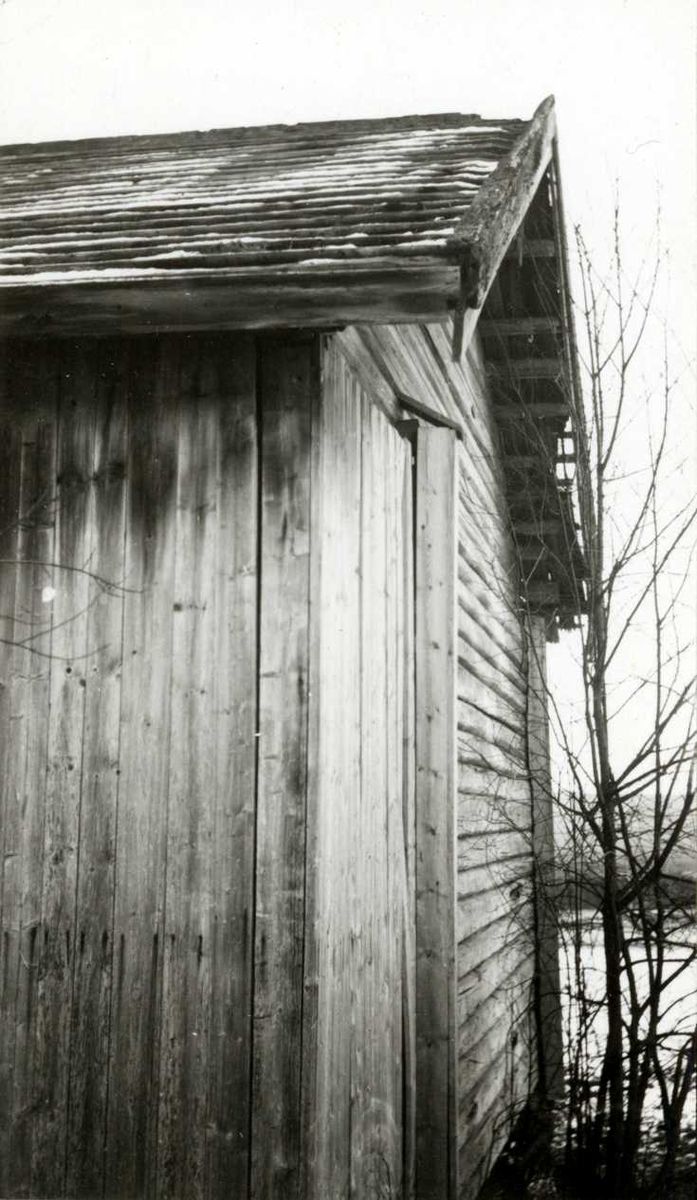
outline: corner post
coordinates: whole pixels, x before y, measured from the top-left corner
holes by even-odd
[[[534,864],[536,929],[537,933],[536,959],[539,1086],[543,1100],[547,1102],[562,1098],[564,1085],[560,990],[558,929],[549,901],[555,885],[553,807],[550,761],[546,659],[546,623],[544,615],[530,613],[527,621],[528,657],[528,748],[532,803],[532,845]]]
[[[416,726],[416,1153],[415,1200],[454,1200],[457,1195],[457,990],[455,912],[456,908],[456,665],[455,572],[457,547],[455,477],[456,434],[452,429],[421,426],[417,432],[415,506],[416,658],[415,722]]]

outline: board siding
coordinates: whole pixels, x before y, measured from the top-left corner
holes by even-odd
[[[396,1197],[404,1194],[405,1146],[403,1105],[410,1086],[404,1075],[404,994],[413,990],[413,958],[408,933],[406,843],[403,803],[405,775],[413,777],[413,746],[404,722],[409,659],[403,631],[413,620],[410,556],[410,447],[367,394],[333,337],[325,344],[316,475],[313,479],[314,513],[322,518],[313,552],[318,589],[314,606],[311,772],[315,777],[313,808],[317,820],[307,867],[314,872],[314,948],[308,992],[314,996],[316,1067],[308,1072],[306,1105],[310,1124],[306,1194],[320,1200],[367,1196]]]
[[[313,342],[272,340],[264,344],[260,367],[262,508],[261,515],[260,593],[259,732],[257,809],[251,1196],[256,1200],[299,1196],[301,1165],[301,1124],[300,1115],[303,1003],[309,646],[311,416],[314,390],[318,384]]]
[[[70,1105],[70,1058],[77,935],[76,916],[81,814],[83,790],[83,740],[87,683],[95,647],[88,643],[90,584],[89,566],[92,541],[89,521],[94,451],[93,381],[89,356],[82,356],[78,346],[62,350],[58,428],[55,568],[50,582],[57,592],[53,602],[53,631],[42,903],[44,934],[39,979],[37,1047],[37,1075],[41,1078],[33,1150],[32,1177],[34,1193],[44,1195],[63,1190]]]
[[[54,359],[49,381],[38,405],[32,394],[32,371],[22,360],[10,355],[3,383],[2,408],[24,411],[20,422],[7,428],[4,443],[2,515],[0,521],[5,580],[2,590],[2,620],[6,654],[2,680],[3,750],[1,795],[2,863],[0,981],[0,1190],[28,1191],[31,1185],[32,1125],[26,1116],[33,1110],[37,1088],[36,1051],[38,972],[41,947],[41,886],[50,674],[51,609],[43,597],[53,545],[57,365]]]
[[[173,338],[41,347],[28,359],[20,346],[4,367],[2,405],[7,432],[1,502],[3,636],[32,646],[4,646],[2,704],[4,873],[3,1022],[0,1040],[4,1114],[0,1163],[2,1195],[227,1196],[231,1184],[245,1195],[248,1177],[257,643],[256,345],[243,338],[193,339],[183,350]],[[183,947],[164,967],[164,933],[169,927]],[[21,737],[7,738],[13,714],[20,718]],[[173,619],[181,614],[188,627],[177,640]],[[167,1021],[165,1054],[159,1054],[164,1012]],[[202,1035],[201,1049],[180,1032]]]
[[[244,1198],[247,1189],[250,1127],[252,976],[253,963],[252,918],[254,903],[254,849],[257,689],[257,624],[258,462],[256,376],[256,347],[252,337],[239,338],[231,350],[223,345],[216,356],[217,387],[220,409],[219,452],[219,507],[217,559],[218,612],[215,673],[217,692],[213,735],[217,766],[218,801],[213,813],[213,857],[211,867],[211,889],[215,907],[211,944],[212,973],[211,1000],[212,1062],[209,1074],[208,1139],[205,1194],[212,1200],[222,1200],[232,1194]]]
[[[125,399],[128,431],[124,563],[124,605],[118,826],[114,868],[115,886],[108,1109],[106,1140],[105,1193],[107,1197],[153,1196],[155,1191],[159,1094],[159,1035],[164,910],[166,817],[169,779],[169,743],[173,580],[178,420],[176,405],[178,358],[165,339],[152,344],[144,339],[131,344]]]
[[[307,1105],[312,1118],[308,1132],[305,1194],[318,1200],[325,1195],[347,1200],[350,1190],[351,1124],[351,1033],[352,895],[355,884],[352,859],[348,851],[356,831],[356,799],[360,793],[360,669],[356,653],[360,628],[360,517],[361,401],[331,343],[323,358],[322,401],[318,406],[313,486],[313,522],[318,523],[318,535],[313,540],[313,624],[312,741],[308,771],[313,782],[314,835],[307,865],[314,880],[312,912],[315,955],[312,983],[316,1020],[313,1048],[315,1059],[308,1081]]]
[[[89,358],[88,398],[94,430],[88,514],[90,544],[87,559],[90,571],[86,620],[86,668],[80,682],[86,698],[82,734],[82,794],[80,811],[78,872],[75,905],[75,959],[71,1014],[69,1109],[66,1145],[66,1191],[69,1196],[92,1196],[102,1189],[107,1096],[113,929],[113,892],[119,770],[119,725],[121,698],[124,550],[126,418],[123,397],[128,354],[123,346],[96,343]]]
[[[455,579],[456,607],[455,647],[457,658],[455,721],[457,742],[457,1017],[459,1092],[464,1096],[474,1088],[478,1114],[475,1119],[458,1112],[457,1156],[462,1200],[474,1197],[512,1122],[534,1085],[536,1055],[529,1030],[534,958],[532,940],[532,809],[525,751],[527,678],[525,649],[518,612],[516,565],[509,531],[503,467],[493,410],[476,331],[460,363],[452,362],[450,324],[442,322],[419,327],[374,326],[337,335],[342,351],[368,381],[377,375],[382,382],[381,403],[385,409],[403,393],[457,423],[462,433],[457,446],[456,560]],[[480,1106],[484,1084],[472,1065],[483,1054],[492,1064],[493,1091],[489,1113]],[[513,1010],[508,1001],[513,993],[521,1000]],[[484,970],[490,986],[479,982]]]
[[[0,1180],[3,1195],[50,1195],[261,1200],[474,1195],[534,1077],[528,997],[532,978],[530,810],[522,727],[527,686],[496,431],[475,337],[460,365],[450,362],[450,331],[446,325],[352,331],[321,337],[230,335],[141,337],[118,343],[46,343],[3,367],[4,471],[0,489],[3,636],[25,619],[48,657],[27,673],[20,650],[5,646],[0,707],[5,729],[21,724],[21,738],[3,742],[2,990]],[[416,507],[412,514],[411,446],[394,424],[401,414],[395,388],[459,422],[463,433],[419,427]],[[423,603],[413,642],[414,571]],[[58,565],[15,569],[18,554]],[[12,524],[39,497],[40,518]]]
[[[418,1200],[435,1200],[457,1194],[457,1157],[455,1149],[457,1102],[455,915],[456,905],[455,756],[455,435],[451,429],[422,428],[417,438],[416,489],[416,909],[416,1142],[415,1191]]]

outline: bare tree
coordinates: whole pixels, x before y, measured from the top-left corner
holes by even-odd
[[[671,1196],[683,1122],[695,1072],[695,1022],[685,1003],[696,955],[690,885],[680,878],[679,852],[692,832],[695,778],[694,667],[689,653],[692,630],[681,614],[689,599],[697,509],[693,492],[682,497],[676,484],[678,432],[671,424],[679,380],[672,377],[667,332],[661,336],[656,367],[655,303],[663,261],[657,241],[628,285],[616,207],[610,270],[598,272],[580,230],[576,230],[580,378],[571,389],[571,430],[577,451],[573,489],[576,521],[585,562],[571,581],[582,616],[577,626],[577,693],[582,737],[575,736],[551,688],[546,690],[563,767],[553,790],[560,887],[538,872],[539,901],[554,913],[565,947],[571,1004],[568,1013],[565,1109],[565,1161],[581,1193],[623,1200],[640,1195]],[[594,980],[586,942],[595,919],[602,957],[602,979]],[[646,348],[654,349],[653,384],[643,385],[639,366]],[[652,1110],[658,1128],[648,1156],[647,1139]],[[532,418],[526,434],[531,443],[538,436]],[[573,487],[568,479],[558,485],[569,497]]]

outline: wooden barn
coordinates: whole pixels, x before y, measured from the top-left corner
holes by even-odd
[[[559,1027],[553,999],[554,951],[532,883],[550,848],[543,676],[545,641],[575,619],[579,565],[569,486],[574,363],[552,99],[527,122],[452,115],[227,130],[4,147],[0,221],[0,735],[1,741],[0,1196],[185,1200],[473,1200],[520,1109],[558,1073]]]

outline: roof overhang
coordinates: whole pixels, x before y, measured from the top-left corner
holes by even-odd
[[[78,199],[73,200],[69,146],[47,147],[45,161],[58,165],[28,171],[23,200],[31,199],[30,180],[48,170],[61,182],[67,177],[69,202],[42,196],[40,226],[31,250],[22,259],[22,235],[5,275],[0,265],[0,333],[11,336],[137,333],[163,331],[321,327],[346,324],[427,323],[455,314],[455,355],[459,355],[503,258],[550,161],[555,130],[553,97],[547,98],[528,123],[509,123],[519,135],[509,134],[510,147],[488,174],[473,163],[483,180],[458,214],[454,207],[451,229],[444,238],[419,237],[417,210],[412,240],[370,255],[359,243],[347,257],[310,258],[288,248],[275,257],[272,251],[236,255],[234,266],[226,259],[200,268],[194,255],[181,269],[165,261],[176,256],[175,248],[164,254],[159,265],[142,266],[135,249],[124,266],[107,262],[111,254],[88,256],[80,244],[95,209],[88,179],[81,178]],[[75,247],[75,261],[55,266],[51,242],[42,232],[48,223],[53,237],[62,222]],[[108,163],[114,142],[124,143],[124,154],[142,153],[157,157],[157,139],[105,139],[104,158]],[[341,129],[356,126],[362,138],[368,125],[398,131],[404,140],[419,130],[415,118],[396,121],[343,123]],[[443,182],[426,178],[424,191],[414,202],[427,209],[435,186],[448,186],[452,177],[444,172]],[[9,155],[10,161],[35,167],[43,147],[31,147]],[[422,118],[426,134],[440,121],[448,133],[456,118]],[[377,187],[372,203],[380,220],[385,210],[385,197]],[[179,201],[162,207],[171,222],[181,210]],[[176,137],[165,141],[172,157],[178,152]],[[468,120],[487,128],[480,118],[459,118],[466,133]],[[133,219],[117,233],[127,242]],[[74,142],[76,161],[89,154]],[[91,154],[99,153],[99,141],[85,144]],[[9,229],[18,227],[11,207]],[[323,126],[310,126],[314,140]],[[182,142],[182,158],[192,151]],[[153,208],[143,206],[144,221]],[[248,142],[255,130],[246,130]],[[400,182],[397,160],[397,196]]]
[[[511,522],[523,573],[522,600],[547,618],[549,630],[571,624],[584,608],[584,566],[574,521],[569,467],[574,458],[572,414],[580,396],[570,301],[553,97],[547,98],[528,122],[499,122],[455,115],[225,131],[5,149],[11,184],[0,210],[0,245],[4,245],[5,268],[0,260],[0,333],[10,337],[65,336],[433,323],[452,318],[453,356],[459,359],[479,323],[503,450]]]

